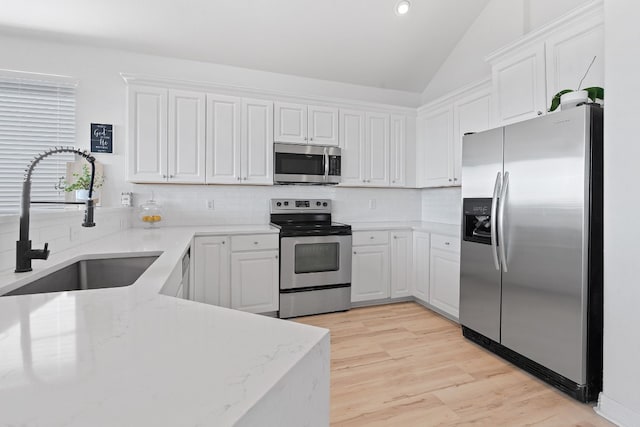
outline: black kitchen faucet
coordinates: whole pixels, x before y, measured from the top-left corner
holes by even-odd
[[[92,200],[95,172],[95,158],[85,151],[71,147],[54,147],[54,148],[36,156],[25,171],[25,177],[23,183],[21,209],[19,239],[16,243],[16,264],[15,273],[32,271],[31,262],[34,259],[40,259],[45,260],[49,257],[48,243],[45,244],[43,249],[31,249],[32,242],[29,238],[30,206],[31,204],[31,176],[36,165],[44,158],[57,153],[75,153],[86,159],[91,165],[91,176],[88,200],[86,202],[86,207],[84,219],[82,227],[94,227],[94,201]]]

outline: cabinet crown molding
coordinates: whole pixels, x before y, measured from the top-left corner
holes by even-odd
[[[490,64],[494,64],[515,51],[521,50],[535,44],[542,42],[554,33],[561,31],[568,25],[588,19],[598,19],[604,22],[604,0],[595,0],[584,5],[578,7],[550,22],[526,34],[512,42],[500,48],[485,56],[484,61]]]
[[[446,94],[428,103],[423,105],[417,109],[418,116],[432,111],[463,98],[467,96],[471,93],[475,93],[483,90],[490,91],[492,80],[489,75],[487,78],[468,84]]]
[[[120,76],[127,85],[150,86],[206,92],[213,92],[218,94],[241,97],[260,98],[273,101],[298,103],[332,107],[369,110],[388,113],[392,112],[416,117],[416,108],[397,105],[362,101],[347,99],[316,96],[307,96],[291,92],[232,85],[209,82],[185,80],[152,75],[121,72]]]

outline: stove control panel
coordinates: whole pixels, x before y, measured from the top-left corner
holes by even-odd
[[[331,200],[327,199],[271,199],[270,213],[331,213]]]

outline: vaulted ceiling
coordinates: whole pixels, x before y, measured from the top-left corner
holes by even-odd
[[[354,84],[421,93],[455,45],[489,0],[411,0],[410,13],[398,17],[393,11],[397,0],[98,0],[1,0],[0,31],[9,34],[39,36],[61,41],[117,48],[138,52],[203,61]]]

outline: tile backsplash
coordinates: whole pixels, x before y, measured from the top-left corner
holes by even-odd
[[[461,191],[461,187],[453,187],[449,188],[442,188],[426,189],[422,190],[421,216],[423,221],[436,222],[459,225],[461,222],[462,212]]]
[[[420,190],[409,189],[356,188],[321,186],[298,186],[294,185],[278,186],[204,186],[196,187],[172,185],[139,185],[134,187],[134,205],[138,206],[148,200],[153,192],[154,199],[163,207],[163,226],[193,225],[240,224],[265,224],[269,222],[269,201],[273,198],[325,198],[333,200],[333,220],[344,222],[401,221],[413,221],[420,220]],[[132,226],[143,226],[141,222],[134,218]],[[213,209],[208,209],[207,203],[213,199]]]

